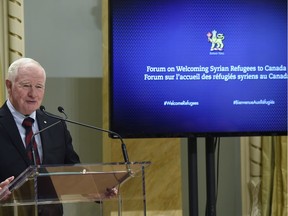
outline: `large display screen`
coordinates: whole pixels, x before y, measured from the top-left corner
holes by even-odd
[[[278,135],[287,134],[287,0],[109,0],[109,8],[110,108],[110,129],[127,138],[161,137],[216,136]]]

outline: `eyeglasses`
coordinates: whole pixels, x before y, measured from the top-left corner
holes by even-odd
[[[35,89],[39,91],[43,91],[45,88],[45,86],[41,84],[37,84],[33,86],[31,83],[20,83],[17,85],[21,88],[26,89],[24,90],[29,90],[33,88],[34,86],[35,88]]]

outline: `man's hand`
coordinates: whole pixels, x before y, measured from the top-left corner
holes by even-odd
[[[14,176],[12,176],[8,178],[4,181],[0,183],[0,192],[2,191],[4,187],[8,185],[10,182],[14,180]],[[10,191],[7,190],[7,191],[1,199],[2,200],[6,200],[9,196],[11,194]]]

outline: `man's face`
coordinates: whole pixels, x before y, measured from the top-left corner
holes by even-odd
[[[18,74],[15,79],[14,83],[6,79],[6,85],[9,95],[9,99],[16,110],[24,115],[29,115],[33,112],[40,107],[41,104],[44,97],[45,87],[45,77],[43,69],[37,65],[32,63],[28,63],[20,68]]]

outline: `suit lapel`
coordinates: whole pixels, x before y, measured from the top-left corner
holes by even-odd
[[[9,135],[9,136],[12,141],[12,143],[20,154],[27,164],[28,165],[30,165],[29,159],[28,159],[24,145],[20,135],[18,131],[18,129],[13,117],[5,102],[5,105],[1,108],[0,113],[0,123],[5,130],[6,130]]]
[[[38,110],[37,109],[36,113],[39,130],[42,130],[52,124],[51,120],[41,112]],[[47,152],[47,143],[49,143],[50,139],[48,134],[43,131],[41,134],[41,139],[43,154],[43,160],[42,162],[44,165],[46,157],[45,153]]]

